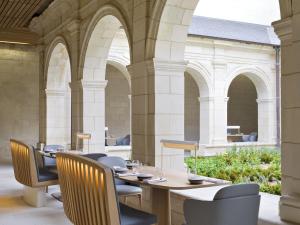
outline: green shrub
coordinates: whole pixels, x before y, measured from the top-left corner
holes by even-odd
[[[278,150],[259,149],[249,148],[238,149],[234,148],[222,154],[210,157],[197,157],[197,174],[209,177],[212,177],[231,181],[233,183],[245,183],[254,182],[260,184],[260,191],[279,195],[281,191],[281,167],[280,160],[281,156]],[[194,168],[194,157],[186,158],[186,162],[189,168]]]

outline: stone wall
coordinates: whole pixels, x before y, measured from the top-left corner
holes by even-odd
[[[229,90],[228,95],[229,99],[228,104],[228,126],[240,126],[242,133],[247,134],[258,131],[258,118],[257,97],[256,89],[254,85],[250,79],[242,75],[235,78],[231,84]]]
[[[37,144],[39,137],[39,55],[35,48],[26,46],[20,46],[1,44],[0,47],[0,94],[1,98],[0,103],[0,127],[0,161],[9,161],[10,157],[9,140],[11,138],[22,140],[30,144]]]
[[[108,127],[108,131],[109,135],[117,138],[122,137],[130,133],[130,100],[128,95],[130,95],[129,85],[127,80],[123,74],[119,70],[112,66],[108,64],[106,71],[106,80],[108,81],[105,92],[105,114],[106,126]]]

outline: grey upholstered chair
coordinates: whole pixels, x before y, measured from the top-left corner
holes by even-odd
[[[258,134],[255,132],[251,132],[253,133],[250,133],[249,141],[252,142],[256,142],[258,138]]]
[[[130,145],[130,135],[126,135],[125,137],[118,138],[116,141],[116,146],[125,146],[128,145],[126,146]]]
[[[205,201],[189,199],[184,201],[184,212],[186,223],[186,225],[257,225],[259,208],[260,203],[259,186],[256,184],[241,184],[239,185],[234,185],[223,188],[217,192],[214,197],[213,201]]]
[[[116,191],[117,191],[118,196],[124,197],[126,203],[127,197],[132,196],[136,196],[139,198],[139,202],[141,206],[142,193],[142,189],[140,187],[131,185],[117,178],[115,178]],[[124,167],[125,169],[126,165],[126,161],[120,157],[113,156],[109,156],[107,157],[103,157],[98,159],[98,162],[112,169],[113,170],[115,166]]]
[[[45,145],[44,149],[43,150],[43,151],[48,153],[51,152],[56,152],[60,149],[64,150],[63,149],[65,148],[61,145]],[[45,156],[43,156],[44,166],[45,167],[56,167],[56,159],[54,158],[49,157]]]
[[[248,135],[243,135],[242,138],[243,142],[256,142],[258,138],[258,134],[256,132],[252,132]]]
[[[98,159],[103,158],[101,157],[106,157],[107,155],[103,153],[91,153],[82,155],[84,157],[98,161]]]

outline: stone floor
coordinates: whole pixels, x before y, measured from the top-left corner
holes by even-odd
[[[23,186],[16,181],[14,177],[12,167],[4,165],[0,165],[0,225],[14,225],[18,224],[25,225],[71,225],[67,217],[65,216],[62,203],[57,201],[47,194],[47,203],[46,207],[38,208],[34,208],[30,206],[23,202],[22,197],[22,190]],[[58,186],[54,186],[49,188],[49,194],[58,190]]]

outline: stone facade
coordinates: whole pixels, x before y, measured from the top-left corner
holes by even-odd
[[[258,141],[254,146],[275,146],[276,140],[276,53],[273,47],[264,45],[254,44],[249,44],[233,41],[223,41],[211,38],[193,37],[189,36],[187,40],[185,55],[185,59],[187,63],[184,79],[184,104],[178,103],[172,105],[173,110],[175,106],[184,110],[184,140],[200,141],[202,149],[202,154],[212,154],[224,150],[233,144],[227,144],[227,135],[226,131],[227,125],[237,125],[241,127],[241,133],[248,134],[254,132],[258,133]],[[163,76],[156,79],[160,93],[164,93],[166,85],[167,77]],[[128,49],[114,45],[114,51],[121,55],[129,55]],[[178,90],[180,83],[178,80],[172,82],[174,90]],[[170,117],[159,124],[163,129],[167,129],[169,125],[165,123]],[[160,105],[165,107],[166,111],[169,107],[166,100]],[[118,42],[126,42],[119,37]],[[118,129],[123,130],[122,124],[120,124]],[[222,60],[222,63],[214,64]],[[249,145],[245,143],[239,145]],[[123,75],[126,77],[124,70]],[[111,58],[111,62],[115,61]]]

